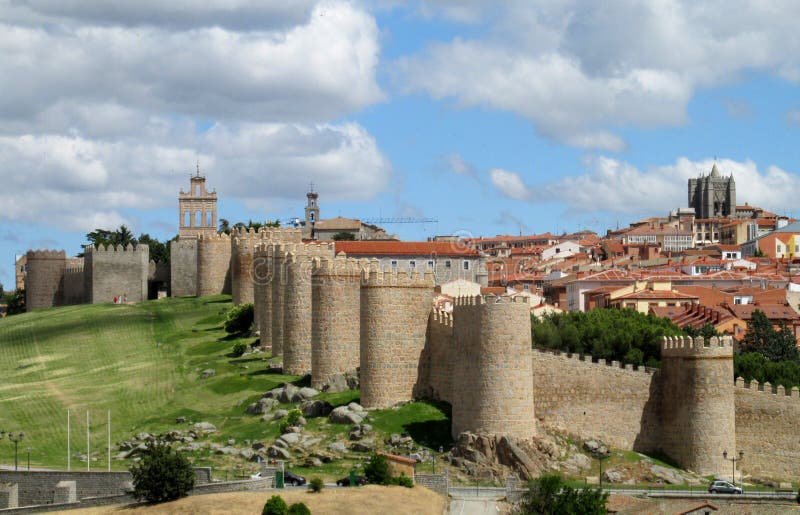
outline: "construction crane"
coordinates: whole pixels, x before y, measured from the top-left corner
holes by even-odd
[[[395,217],[390,218],[379,217],[375,218],[361,219],[362,223],[375,224],[405,224],[414,223],[418,224],[423,223],[439,223],[438,219],[428,218]]]

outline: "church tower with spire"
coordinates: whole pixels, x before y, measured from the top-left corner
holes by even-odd
[[[736,208],[736,190],[733,176],[722,177],[715,162],[710,173],[711,174],[694,179],[688,179],[688,206],[694,208],[696,219],[702,219],[729,217],[734,216]]]
[[[206,178],[200,174],[198,162],[196,173],[190,176],[190,192],[179,191],[179,234],[180,238],[195,237],[201,234],[208,235],[214,235],[217,231],[217,195],[215,191],[210,192],[206,191]]]

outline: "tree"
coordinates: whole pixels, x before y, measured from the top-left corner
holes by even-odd
[[[799,361],[800,357],[797,348],[797,342],[791,330],[785,323],[781,323],[779,330],[775,330],[772,323],[762,310],[754,310],[750,319],[747,323],[747,332],[741,342],[740,349],[742,353],[757,352],[763,355],[769,360],[775,362],[784,360]]]
[[[279,219],[275,219],[275,220],[271,222],[267,221],[265,224],[266,227],[278,228],[281,227],[281,223]]]
[[[6,314],[10,316],[23,313],[26,311],[25,297],[26,297],[24,289],[18,289],[10,295],[7,299],[7,303]]]
[[[332,239],[335,241],[355,241],[355,238],[356,239],[354,234],[349,232],[338,232],[333,235]]]
[[[219,228],[218,232],[220,233],[229,234],[231,233],[231,228],[229,220],[224,218],[220,218],[219,221]]]
[[[262,515],[287,515],[288,509],[286,502],[278,495],[274,495],[266,502],[262,510]]]
[[[514,511],[521,515],[535,514],[546,515],[552,515],[569,513],[590,515],[607,513],[606,504],[608,494],[599,489],[593,489],[586,487],[577,489],[570,486],[557,474],[546,474],[537,479],[531,480],[528,484],[528,489]]]
[[[137,240],[138,243],[148,245],[149,249],[149,259],[158,262],[168,263],[170,260],[170,248],[169,241],[165,242],[161,242],[146,233],[142,233]]]
[[[195,478],[194,471],[186,458],[165,443],[156,441],[148,444],[141,456],[141,460],[130,468],[133,479],[134,497],[139,500],[143,499],[152,503],[158,503],[174,500],[185,496],[194,488]]]
[[[382,454],[373,453],[368,464],[365,466],[364,471],[365,476],[368,482],[372,484],[387,484],[391,476],[387,459]]]
[[[224,324],[224,330],[230,334],[241,334],[250,330],[254,320],[254,307],[252,303],[247,303],[241,305],[232,307],[228,312]]]

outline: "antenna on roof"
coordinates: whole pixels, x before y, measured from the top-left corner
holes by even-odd
[[[199,156],[196,160],[196,176],[198,177],[200,176],[199,165]]]

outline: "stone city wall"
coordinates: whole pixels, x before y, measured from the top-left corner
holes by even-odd
[[[411,400],[418,382],[418,370],[420,357],[425,346],[427,323],[433,300],[433,274],[429,271],[423,275],[404,271],[379,270],[378,260],[371,260],[369,271],[364,274],[361,291],[361,313],[360,344],[361,404],[367,408],[386,408],[397,403]]]
[[[666,337],[662,346],[660,376],[661,405],[660,409],[661,433],[659,449],[682,467],[702,475],[722,475],[731,464],[726,462],[722,455],[723,449],[734,455],[736,451],[736,435],[733,371],[733,343],[731,337],[715,338]]]
[[[312,365],[312,289],[311,280],[313,259],[322,257],[333,258],[333,245],[329,243],[300,244],[287,244],[283,262],[285,270],[284,304],[283,343],[283,367],[284,373],[299,375],[310,374]]]
[[[27,275],[25,280],[26,292],[26,306],[28,310],[32,310],[63,305],[63,281],[66,262],[66,254],[64,250],[29,250],[26,255],[27,263]]]
[[[254,302],[253,259],[256,245],[266,242],[302,243],[302,233],[300,229],[290,228],[261,228],[257,230],[241,228],[233,229],[231,237],[231,289],[233,304],[237,305]]]
[[[479,297],[462,297],[455,299],[453,312],[454,342],[451,355],[453,362],[452,409],[452,434],[455,439],[463,432],[498,434],[519,438],[528,438],[536,434],[534,411],[533,383],[535,379],[532,369],[530,317],[530,306],[527,297]]]
[[[170,282],[171,296],[175,297],[190,296],[197,296],[197,291],[198,263],[197,258],[198,246],[196,237],[190,238],[181,238],[170,243]]]
[[[430,313],[426,341],[419,363],[419,387],[415,393],[416,397],[435,399],[452,403],[453,361],[452,350],[454,343],[453,315],[441,310],[434,310]]]
[[[63,296],[62,301],[63,305],[74,305],[81,304],[86,302],[85,280],[84,273],[84,258],[66,258],[65,263],[63,286]]]
[[[149,256],[149,249],[147,245],[140,244],[136,246],[85,246],[84,270],[87,298],[87,302],[93,304],[112,302],[114,297],[127,296],[128,302],[139,302],[147,300],[148,286]]]
[[[593,363],[591,356],[569,355],[542,349],[533,349],[534,398],[536,403],[536,417],[543,425],[566,432],[582,439],[597,438],[616,448],[646,451],[652,448],[652,432],[657,429],[658,419],[653,369],[635,369],[629,365],[622,369],[617,361],[608,363],[603,359]]]
[[[312,347],[311,352],[312,388],[320,389],[329,382],[332,376],[355,370],[359,367],[360,351],[360,289],[362,264],[341,254],[335,258],[326,257],[316,260],[312,272]]]
[[[197,241],[197,296],[201,297],[231,292],[230,277],[231,244],[229,235],[222,233],[209,235],[199,235]]]
[[[737,469],[753,476],[797,481],[800,476],[800,434],[797,429],[800,419],[800,394],[797,387],[787,392],[783,386],[774,387],[768,383],[760,384],[755,381],[747,382],[738,378],[734,389],[735,393],[736,453],[740,450],[744,452],[744,459],[737,464]],[[728,462],[725,476],[729,475],[732,463]],[[733,449],[727,448],[730,457]]]

